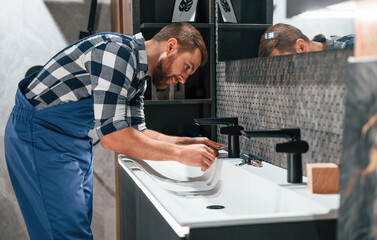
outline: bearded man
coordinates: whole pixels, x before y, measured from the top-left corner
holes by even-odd
[[[201,34],[189,23],[176,23],[165,27],[150,40],[145,41],[141,33],[132,36],[113,33],[103,33],[90,36],[72,44],[58,53],[39,70],[20,81],[16,96],[16,102],[8,121],[5,133],[5,155],[10,178],[31,239],[93,239],[92,232],[90,227],[92,215],[92,140],[88,135],[89,130],[95,128],[103,147],[133,158],[155,160],[172,160],[191,166],[199,167],[204,171],[210,167],[218,154],[216,149],[223,146],[206,138],[193,138],[168,136],[146,128],[143,107],[143,98],[148,78],[160,90],[178,82],[185,83],[188,77],[205,64],[208,58],[207,50]]]

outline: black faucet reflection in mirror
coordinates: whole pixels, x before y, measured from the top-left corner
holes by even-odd
[[[200,125],[226,125],[226,127],[224,127],[220,128],[220,133],[228,135],[228,157],[231,158],[239,158],[240,156],[240,150],[239,137],[241,134],[241,130],[243,130],[243,126],[238,126],[238,118],[236,117],[230,117],[226,118],[202,118],[194,119],[195,124]]]
[[[301,154],[307,152],[309,148],[308,142],[301,140],[301,134],[299,128],[289,128],[287,129],[263,130],[241,131],[242,135],[248,138],[282,138],[289,139],[289,141],[284,143],[280,143],[276,144],[276,152],[288,153],[287,158],[287,181],[290,183],[302,183],[302,158]]]

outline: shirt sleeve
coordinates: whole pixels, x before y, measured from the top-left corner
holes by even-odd
[[[92,96],[94,103],[94,112],[95,126],[97,134],[100,138],[115,131],[131,126],[142,131],[146,130],[143,106],[143,96],[137,95],[133,99],[128,99],[129,91],[135,91],[132,83],[136,69],[136,58],[135,54],[131,48],[123,44],[113,43],[103,43],[87,53],[85,57],[84,64],[91,76],[92,88]]]

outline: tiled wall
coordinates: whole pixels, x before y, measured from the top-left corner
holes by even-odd
[[[303,166],[308,162],[333,162],[339,164],[340,160],[345,103],[347,68],[347,58],[352,55],[352,49],[348,50],[319,52],[294,55],[249,59],[226,62],[218,62],[217,67],[217,117],[238,117],[240,125],[247,130],[288,128],[301,128],[301,137],[309,143],[309,151],[303,155]],[[241,137],[240,148],[242,153],[252,153],[271,163],[286,168],[286,154],[275,152],[275,143],[284,142],[284,139],[248,139]],[[220,134],[218,129],[218,141],[226,143],[227,137]]]

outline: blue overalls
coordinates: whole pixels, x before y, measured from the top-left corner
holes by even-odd
[[[94,126],[93,99],[88,99],[57,105],[40,110],[36,110],[23,95],[22,91],[35,76],[38,71],[20,82],[16,97],[16,101],[5,130],[5,157],[11,181],[31,239],[45,240],[50,239],[93,239],[90,226],[92,215],[92,175],[93,171],[92,160],[92,140],[87,134]]]

